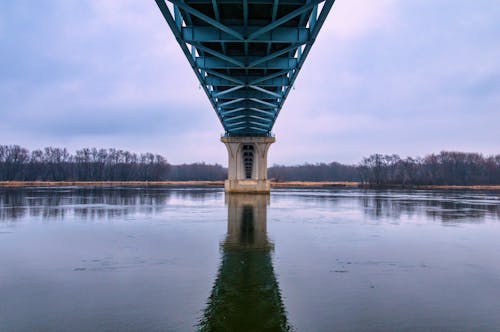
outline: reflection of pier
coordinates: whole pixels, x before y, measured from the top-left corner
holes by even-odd
[[[221,264],[205,310],[199,326],[201,331],[290,331],[282,301],[279,287],[272,264],[271,253],[273,246],[267,237],[266,227],[267,219],[267,207],[269,196],[265,195],[243,195],[238,194],[225,196],[228,207],[228,229],[226,239],[221,245],[223,253]]]

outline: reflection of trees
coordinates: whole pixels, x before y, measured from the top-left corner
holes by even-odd
[[[0,189],[0,220],[13,220],[25,217],[60,218],[71,215],[78,218],[91,219],[98,219],[124,216],[136,213],[151,214],[160,212],[167,208],[167,203],[172,197],[176,198],[203,201],[209,199],[216,199],[220,191],[209,187],[185,190],[181,188],[168,188],[159,186],[145,187],[130,187],[60,187],[14,188]]]
[[[228,227],[226,239],[221,245],[223,255],[217,276],[203,316],[199,324],[200,331],[289,331],[290,327],[287,321],[286,314],[282,301],[279,287],[273,268],[271,254],[273,246],[267,237],[266,226],[266,208],[268,196],[258,195],[229,195],[227,199],[228,207]]]
[[[192,201],[204,201],[208,199],[219,199],[219,197],[222,193],[216,188],[209,188],[211,187],[200,188],[186,187],[178,186],[173,194],[177,197],[183,199],[188,199]]]
[[[375,219],[383,218],[398,219],[405,214],[409,217],[421,215],[423,214],[431,218],[443,221],[459,221],[467,219],[481,220],[485,218],[492,218],[496,219],[500,218],[500,205],[496,198],[489,200],[487,196],[475,194],[445,191],[418,191],[406,192],[378,191],[374,192],[370,191],[358,197],[363,208],[364,213]],[[491,196],[496,197],[492,193]]]
[[[171,189],[162,188],[102,187],[73,187],[69,188],[26,188],[4,189],[0,190],[0,220],[13,220],[25,217],[60,218],[70,214],[76,217],[89,219],[100,218],[119,217],[138,212],[147,214],[159,212],[163,210],[172,194]]]

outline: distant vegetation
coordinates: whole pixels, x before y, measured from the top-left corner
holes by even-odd
[[[354,165],[345,165],[335,162],[330,163],[307,164],[292,166],[274,165],[268,169],[268,177],[277,181],[352,181],[356,182],[360,181],[360,175],[358,166]]]
[[[43,150],[34,150],[30,152],[26,149],[15,145],[12,146],[0,146],[0,180],[34,181],[38,180],[51,181],[128,181],[132,180],[147,181],[163,180],[170,171],[171,167],[163,156],[147,153],[138,155],[127,151],[111,149],[84,148],[76,151],[74,155],[69,153],[65,148],[56,148],[48,147]]]
[[[274,166],[269,169],[269,177],[281,181],[358,181],[365,184],[379,186],[388,185],[500,185],[500,155],[486,157],[477,153],[450,152],[444,151],[438,154],[431,154],[424,157],[410,158],[403,159],[397,155],[388,155],[374,154],[362,160],[358,165],[345,165],[334,162],[329,164],[322,163],[318,164],[306,164],[298,166]]]
[[[0,145],[0,181],[155,181],[170,180],[174,181],[205,180],[224,180],[227,175],[227,169],[217,164],[213,165],[202,163],[175,165],[169,164],[165,157],[151,153],[137,154],[122,150],[110,149],[82,148],[72,155],[64,148],[48,148],[30,151],[17,145]],[[444,152],[423,157],[403,159],[396,155],[387,155],[375,154],[363,159],[358,165],[346,165],[335,162],[292,166],[273,165],[268,171],[269,178],[278,181],[356,181],[372,185],[500,185],[500,155],[486,157],[478,153]]]
[[[195,163],[191,164],[172,165],[170,171],[167,175],[165,179],[175,181],[216,181],[223,180],[227,178],[227,168],[224,167],[218,164]]]
[[[500,155],[485,157],[482,154],[444,151],[438,154],[431,154],[424,157],[402,159],[397,155],[385,155],[375,154],[363,159],[358,167],[361,182],[377,185],[475,185],[496,185],[500,184]]]

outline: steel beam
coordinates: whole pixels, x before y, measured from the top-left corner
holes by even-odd
[[[256,38],[260,35],[277,27],[289,21],[295,17],[298,16],[311,9],[318,4],[326,0],[312,0],[306,5],[293,11],[290,13],[278,19],[271,23],[248,35],[247,40],[252,40]]]
[[[290,83],[290,79],[286,77],[277,77],[265,80],[258,83],[258,86],[263,87],[279,87],[288,86]],[[241,83],[236,83],[223,78],[218,77],[210,75],[204,78],[207,85],[224,86],[239,86],[243,84]],[[243,79],[247,79],[248,81],[243,83],[245,85],[249,85],[253,80],[261,78],[257,77],[248,76],[250,77],[237,76],[238,78]]]
[[[248,99],[252,98],[257,99],[266,99],[267,102],[270,99],[274,100],[278,98],[282,98],[282,94],[275,94],[279,96],[278,97],[270,93],[266,93],[261,91],[249,90],[242,90],[238,89],[237,91],[232,91],[226,92],[227,90],[220,92],[213,93],[213,97],[219,100],[237,99],[241,98]]]
[[[307,43],[310,39],[310,28],[292,27],[286,28],[279,28],[263,33],[250,41],[253,43]],[[191,27],[182,27],[182,36],[185,41],[189,43],[198,42],[240,42],[242,40],[217,28],[208,26],[196,27],[189,26]],[[251,33],[257,31],[260,27],[248,27],[247,31]],[[244,29],[240,27],[231,27],[232,30],[243,33]]]
[[[242,64],[241,61],[246,61],[245,57],[233,57],[232,61],[223,60],[218,57],[210,56],[201,56],[195,58],[196,66],[200,69],[292,69],[296,67],[298,62],[297,58],[278,58],[272,59],[262,63],[254,64],[250,67],[249,65]],[[248,59],[249,61],[253,61],[258,60],[254,57]]]
[[[233,30],[216,20],[187,5],[179,0],[168,0],[177,6],[181,9],[215,27],[243,41],[243,36],[239,33]],[[158,1],[160,0],[155,0]]]
[[[335,0],[155,0],[169,26],[216,112],[228,135],[262,135],[269,134],[299,72]],[[173,3],[171,14],[165,1]]]

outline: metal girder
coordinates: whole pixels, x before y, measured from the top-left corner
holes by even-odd
[[[327,0],[323,6],[319,15],[317,18],[314,18],[315,24],[313,29],[311,38],[312,38],[311,42],[305,47],[300,57],[298,66],[295,71],[295,74],[291,76],[291,86],[296,78],[298,73],[302,67],[303,64],[321,28],[324,23],[329,12],[334,4],[335,0]],[[290,91],[290,89],[285,90],[283,99],[281,101],[280,106],[276,114],[276,118],[277,117]]]
[[[192,15],[217,28],[241,40],[244,40],[244,37],[239,33],[233,30],[220,22],[187,5],[183,1],[175,0],[168,0],[181,9]]]
[[[265,32],[251,41],[254,43],[307,43],[310,39],[310,28],[296,28],[277,28],[272,31]],[[240,42],[241,40],[225,32],[213,27],[208,26],[196,27],[182,27],[182,35],[185,42],[189,43],[198,42],[196,43],[211,42]],[[245,30],[241,27],[229,27],[233,30],[243,34]],[[248,27],[247,32],[256,32],[260,27]]]
[[[259,117],[253,113],[249,112],[251,111],[245,111],[245,113],[234,117],[226,116],[224,116],[225,121],[228,123],[235,121],[242,121],[242,119],[257,121],[260,121],[265,124],[268,125],[272,124],[272,118],[267,118]]]
[[[247,119],[243,119],[240,121],[232,123],[228,123],[229,128],[230,127],[234,127],[233,128],[235,127],[244,126],[248,124],[248,123]]]
[[[274,112],[270,111],[263,110],[256,108],[236,108],[234,109],[225,109],[221,110],[221,117],[225,119],[228,118],[241,115],[251,115],[266,119],[270,121],[274,120]]]
[[[265,129],[253,126],[249,126],[248,129],[252,130],[250,131],[255,131],[263,133],[267,133],[266,134],[271,130],[269,129]],[[245,136],[249,135],[250,134],[246,133]],[[250,132],[250,133],[254,134],[251,132]]]
[[[268,93],[265,93],[261,91],[243,90],[239,90],[235,91],[231,91],[226,93],[224,93],[225,91],[214,93],[215,94],[220,94],[216,97],[218,100],[237,99],[241,98],[248,99],[252,98],[259,99],[273,99],[282,98],[282,94],[277,94],[280,96],[278,97],[274,96]]]
[[[282,93],[277,93],[254,85],[250,85],[249,87],[264,94],[264,95],[268,97],[270,96],[276,98],[282,98]]]
[[[240,126],[236,128],[232,128],[231,131],[231,132],[235,133],[239,133],[243,130],[247,129],[247,127],[245,126]]]
[[[250,99],[246,100],[241,98],[226,102],[219,103],[219,109],[222,110],[230,108],[230,109],[239,108],[247,108],[245,109],[255,108],[263,110],[272,111],[274,116],[275,112],[276,112],[278,107],[278,103],[273,104],[269,103],[263,104],[264,102],[260,100],[256,99]]]
[[[241,61],[256,61],[260,59],[255,57],[247,59],[244,57],[233,57],[232,61],[224,60],[218,57],[212,56],[200,56],[195,59],[197,67],[200,69],[287,69],[291,67],[296,67],[299,59],[293,58],[277,58],[262,62],[261,63],[249,64],[242,63]]]
[[[248,4],[268,5],[272,5],[274,2],[274,0],[248,0]],[[235,5],[241,5],[242,1],[243,0],[217,0],[217,3],[221,5],[228,5],[226,4]],[[302,0],[280,0],[280,4],[285,5],[301,5],[305,2]],[[211,4],[213,0],[190,0],[189,3],[191,5],[198,5],[202,4],[207,5]]]
[[[256,31],[248,35],[247,39],[252,40],[256,38],[262,34],[273,29],[277,27],[306,12],[316,6],[320,3],[326,0],[313,0],[291,12],[284,16],[270,23]]]
[[[210,101],[228,135],[269,135],[275,121],[312,46],[335,0],[155,0],[163,15]]]
[[[262,122],[271,123],[272,123],[272,120],[261,116],[251,115],[247,116],[250,118],[256,119]]]
[[[288,86],[290,83],[290,79],[282,76],[283,77],[278,77],[265,80],[258,83],[258,86],[263,87],[279,87]],[[236,83],[223,78],[218,77],[214,76],[208,76],[205,80],[205,84],[213,86],[241,86],[241,83]],[[248,80],[243,84],[248,85],[255,79],[257,79],[261,77],[251,76],[246,77],[241,76],[237,77],[241,79]]]
[[[234,87],[221,91],[214,91],[211,95],[215,98],[220,98],[235,91],[237,91],[245,87],[243,85],[239,85],[235,87]],[[236,98],[242,98],[240,97],[231,97],[231,99]]]
[[[261,108],[252,107],[248,109],[250,110],[248,111],[252,111],[256,112],[262,116],[274,116],[274,112],[267,110],[265,110]]]
[[[239,112],[245,109],[246,108],[241,107],[239,108],[227,108],[223,110],[221,109],[220,111],[223,118],[228,116],[229,115]]]
[[[206,73],[219,78],[223,78],[224,79],[235,83],[239,85],[243,85],[245,84],[243,80],[233,76],[226,75],[222,73],[216,71],[210,70],[205,70]],[[207,78],[209,77],[211,76],[207,76]]]

